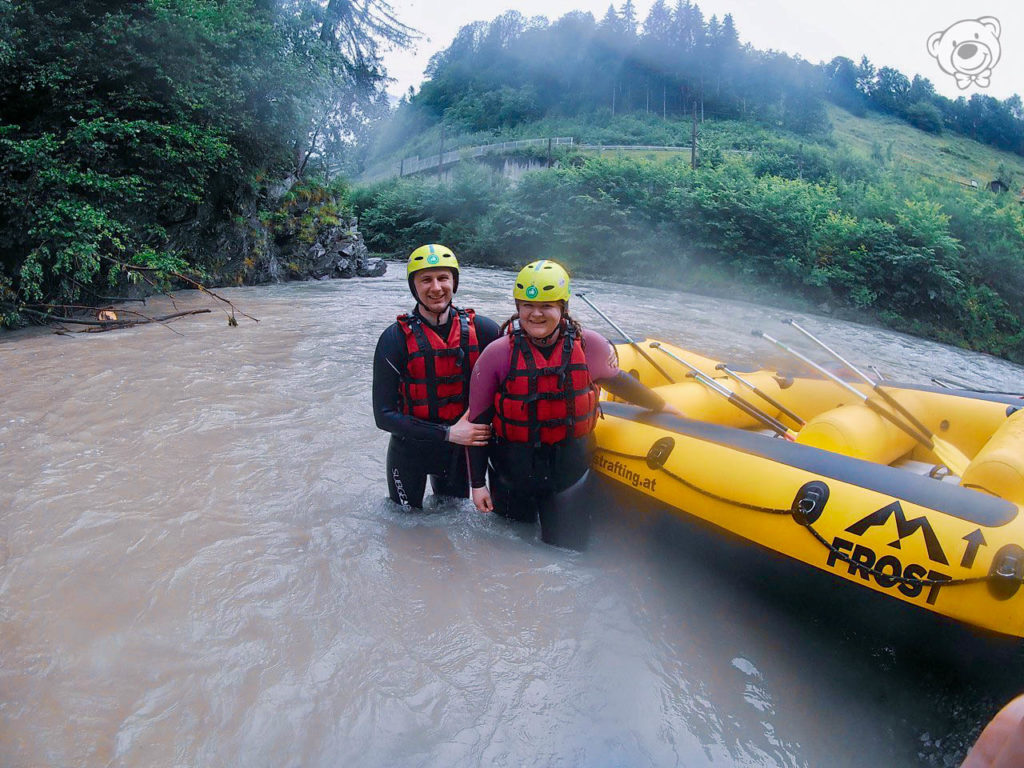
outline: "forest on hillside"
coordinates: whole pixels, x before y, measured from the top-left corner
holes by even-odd
[[[697,3],[679,0],[671,7],[663,0],[656,0],[642,22],[632,0],[627,0],[617,9],[612,5],[599,21],[588,12],[572,12],[551,23],[544,17],[527,18],[515,11],[463,27],[450,45],[431,59],[423,85],[399,108],[396,124],[375,150],[379,155],[394,151],[419,130],[442,121],[456,131],[499,131],[549,115],[641,113],[680,118],[696,110],[700,118],[751,120],[812,137],[826,135],[830,129],[824,104],[830,102],[860,116],[870,111],[896,116],[925,131],[957,133],[1001,149],[1024,155],[1024,105],[1017,95],[1003,101],[983,94],[952,100],[936,93],[933,83],[917,74],[911,78],[892,67],[840,57],[819,65],[775,51],[762,51],[742,42],[732,14],[706,19]]]

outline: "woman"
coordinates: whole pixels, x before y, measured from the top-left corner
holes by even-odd
[[[598,416],[599,387],[650,410],[680,413],[627,373],[619,370],[613,346],[596,332],[584,330],[568,313],[570,282],[568,272],[551,260],[533,261],[519,272],[513,291],[517,312],[501,329],[505,334],[483,350],[472,373],[468,414],[472,423],[492,423],[494,438],[488,448],[469,447],[472,495],[475,506],[482,512],[494,511],[513,520],[540,521],[543,542],[582,550],[590,533],[586,491],[591,458],[595,447],[593,432]],[[483,482],[489,468],[490,490]]]

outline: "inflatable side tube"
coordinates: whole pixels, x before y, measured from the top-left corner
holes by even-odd
[[[1005,525],[1014,520],[1018,512],[1017,506],[1009,501],[891,467],[837,454],[748,431],[662,414],[656,414],[633,405],[607,402],[601,406],[606,415],[659,427],[664,430],[710,442],[819,475],[868,489],[910,502],[977,525],[993,528]]]
[[[914,438],[882,417],[866,405],[850,404],[817,415],[809,420],[797,435],[796,441],[801,444],[881,464],[890,464],[910,451],[915,445]]]
[[[1013,413],[997,431],[965,470],[962,479],[962,486],[969,488],[975,488],[990,494],[1008,499],[1019,504],[1024,504],[1024,411],[1018,411]]]
[[[969,399],[1000,403],[1017,406],[1024,406],[1024,396],[1012,393],[1003,393],[988,391],[980,391],[937,387],[925,385],[900,383],[895,383],[886,381],[881,383],[884,389],[918,391],[961,397]]]

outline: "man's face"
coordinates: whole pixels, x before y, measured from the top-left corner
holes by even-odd
[[[447,268],[432,268],[418,271],[413,275],[413,283],[418,301],[427,310],[436,314],[443,312],[451,302],[454,284],[452,272]]]

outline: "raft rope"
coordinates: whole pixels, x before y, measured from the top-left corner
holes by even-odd
[[[747,510],[769,514],[788,516],[804,528],[836,558],[876,578],[890,581],[894,584],[928,587],[939,586],[943,587],[973,584],[992,580],[997,577],[990,575],[945,580],[937,579],[911,578],[887,573],[854,560],[851,556],[837,549],[816,530],[811,522],[798,520],[791,509],[772,508],[748,503],[722,496],[699,486],[666,468],[664,465],[654,466],[648,463],[649,467],[659,470],[674,480],[694,491],[709,498]],[[630,454],[598,446],[598,451],[619,457],[633,460],[647,462],[648,456]],[[997,576],[1000,583],[1014,582],[1024,583],[1024,578]]]

